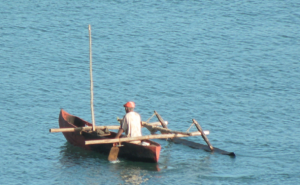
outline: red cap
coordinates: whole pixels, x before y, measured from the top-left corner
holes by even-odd
[[[134,108],[135,107],[135,103],[133,102],[126,102],[128,103],[124,104],[124,107],[129,107]]]

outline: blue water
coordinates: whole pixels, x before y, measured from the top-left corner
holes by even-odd
[[[297,184],[300,180],[299,141],[300,83],[300,2],[295,0],[280,1],[276,0],[257,1],[155,1],[32,1],[17,0],[0,2],[0,109],[1,133],[0,184],[183,184]],[[88,24],[92,25],[93,53],[94,102],[96,125],[117,125],[116,117],[123,117],[124,111],[122,105],[129,100],[135,101],[137,106],[136,111],[142,115],[143,120],[147,120],[155,109],[169,124],[170,129],[185,131],[195,118],[205,130],[210,130],[209,139],[214,146],[237,154],[236,158],[194,149],[160,140],[158,141],[162,146],[161,156],[158,164],[137,163],[124,160],[114,164],[107,161],[107,156],[78,148],[68,144],[61,133],[49,133],[49,128],[58,128],[58,117],[60,108],[91,122],[90,100],[89,47]],[[202,137],[193,137],[189,140],[204,144]],[[148,134],[147,130],[143,130],[144,135]]]

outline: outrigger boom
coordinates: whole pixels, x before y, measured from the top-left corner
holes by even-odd
[[[84,127],[68,128],[55,128],[49,129],[50,134],[51,133],[60,132],[74,132],[87,131],[91,131],[93,130],[92,126],[88,126]],[[114,126],[95,126],[96,129],[102,129],[117,130],[121,127],[117,125],[112,125]],[[143,125],[147,125],[153,127],[153,126],[157,126],[161,124],[160,122],[156,122],[150,123],[143,122]]]
[[[164,134],[154,135],[150,135],[135,137],[120,138],[114,139],[107,139],[95,140],[91,140],[85,141],[85,145],[100,144],[116,143],[125,142],[141,140],[156,139],[162,139],[175,138],[182,137],[197,136],[202,134],[199,132],[192,132],[188,134]],[[209,131],[204,131],[204,132],[207,136],[209,133]]]

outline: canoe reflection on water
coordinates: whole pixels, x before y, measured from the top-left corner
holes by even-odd
[[[81,163],[87,164],[88,163],[94,166],[96,166],[95,165],[100,167],[102,166],[108,168],[115,168],[115,170],[120,170],[124,169],[124,168],[129,170],[134,169],[144,170],[149,171],[160,171],[159,165],[156,163],[134,162],[135,161],[122,160],[121,158],[120,162],[114,164],[110,163],[107,159],[107,155],[92,151],[88,150],[85,150],[79,147],[74,146],[68,142],[66,142],[61,148],[60,155],[61,153],[60,163],[65,167],[67,167],[77,165]]]
[[[142,170],[139,168],[134,168],[132,169],[127,169],[122,171],[120,175],[121,175],[122,180],[125,181],[125,184],[141,184],[146,182],[150,179],[148,177],[147,179],[148,173],[146,171]]]
[[[109,166],[109,170],[117,173],[120,177],[124,184],[134,184],[138,185],[139,184],[143,184],[153,178],[153,173],[151,172],[160,171],[158,164],[151,163],[137,162],[125,160],[121,162],[116,164],[114,164]]]

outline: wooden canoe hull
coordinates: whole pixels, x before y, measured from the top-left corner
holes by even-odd
[[[121,143],[124,145],[120,148],[118,157],[123,158],[130,160],[137,161],[150,162],[154,163],[158,162],[161,148],[160,144],[146,139],[146,142],[150,143],[150,146],[144,146],[139,144],[135,144],[126,142]],[[110,135],[106,136],[98,136],[84,131],[80,132],[62,132],[68,142],[75,146],[105,154],[109,154],[110,150],[113,145],[111,144],[103,144],[89,145],[85,145],[85,141],[89,140],[114,138],[117,134],[114,132],[110,132]],[[92,124],[78,117],[72,115],[61,109],[59,117],[59,128],[74,128],[79,127],[92,126]]]

